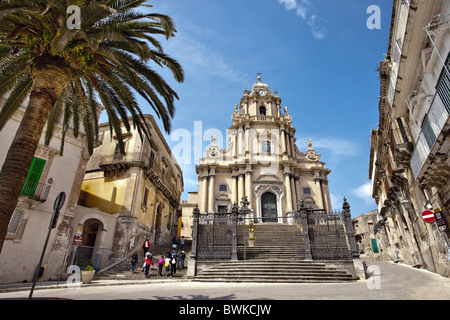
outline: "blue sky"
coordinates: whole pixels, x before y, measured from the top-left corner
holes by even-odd
[[[387,50],[392,6],[392,1],[382,0],[194,0],[152,0],[153,11],[171,16],[174,20],[178,33],[170,40],[161,39],[165,52],[180,62],[186,73],[185,83],[177,84],[166,71],[159,70],[181,97],[176,105],[177,109],[172,125],[173,132],[165,137],[171,149],[180,142],[175,134],[185,131],[193,133],[195,121],[201,121],[202,132],[212,128],[221,130],[224,135],[231,122],[231,115],[245,88],[250,89],[256,81],[257,72],[261,72],[262,82],[269,84],[271,90],[277,89],[283,106],[288,106],[296,130],[297,146],[301,152],[306,151],[306,140],[311,139],[317,152],[322,154],[321,159],[332,172],[329,176],[329,185],[334,209],[340,209],[344,195],[350,203],[353,217],[376,208],[374,200],[370,198],[368,173],[371,129],[377,128],[378,119],[379,81],[376,69]],[[187,191],[197,191],[197,177],[195,173],[195,165],[198,161],[192,153],[189,161],[178,161],[183,170],[185,184],[182,199],[187,199]],[[366,9],[372,5],[378,5],[381,15],[381,29],[369,29],[365,23],[371,15]],[[206,148],[211,138],[205,135],[202,148]],[[151,113],[147,107],[143,105],[144,111]]]

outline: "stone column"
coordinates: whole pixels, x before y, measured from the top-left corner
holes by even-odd
[[[285,141],[286,151],[288,155],[291,155],[290,141],[289,136],[289,134],[286,130],[285,133]]]
[[[237,157],[238,153],[238,144],[237,146],[238,140],[238,131],[239,130],[235,129],[233,131],[233,159]]]
[[[245,195],[250,203],[250,206],[252,209],[254,200],[253,202],[251,183],[252,179],[252,174],[251,165],[247,165],[245,173]]]
[[[292,198],[292,206],[294,211],[297,211],[297,201],[296,190],[294,177],[292,174],[290,177],[291,186]]]
[[[324,209],[322,197],[321,184],[320,172],[316,172],[315,175],[314,182],[315,180],[316,192],[316,203],[319,209]]]
[[[201,203],[200,207],[200,211],[203,213],[207,211],[207,207],[208,193],[208,174],[207,170],[204,170],[202,180],[203,178],[202,186]]]
[[[292,196],[291,191],[290,174],[290,170],[288,166],[287,166],[285,167],[284,168],[285,183],[286,193],[286,212],[290,212],[293,211],[292,208]]]
[[[297,175],[294,177],[295,181],[296,189],[297,201],[296,205],[297,205],[299,201],[300,202],[302,194],[300,186],[300,182],[299,181],[300,179],[298,175]],[[296,209],[297,211],[297,206]]]
[[[238,175],[238,200],[237,202],[238,206],[241,200],[243,196],[244,198],[244,172],[239,172]]]
[[[329,196],[328,181],[329,180],[325,179],[322,182],[322,189],[324,204],[324,208],[328,211],[326,212],[331,213],[332,211],[331,205],[331,201]]]
[[[285,135],[285,129],[283,128],[281,128],[279,142],[280,140],[281,149],[280,151],[283,156],[284,152],[286,152]]]
[[[214,202],[215,195],[214,197],[215,185],[215,169],[213,168],[210,169],[209,180],[209,186],[208,205],[208,212],[211,213],[215,212],[215,206],[214,208],[215,200]]]
[[[237,161],[240,162],[244,160],[245,153],[244,150],[244,133],[243,128],[239,128],[237,134],[237,139],[238,143],[237,144]]]
[[[232,194],[231,196],[232,206],[235,202],[237,205],[238,201],[238,191],[237,184],[238,172],[234,170],[232,172],[232,181],[231,192]]]

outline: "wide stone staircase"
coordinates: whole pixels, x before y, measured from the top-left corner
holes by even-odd
[[[351,274],[344,270],[339,270],[330,263],[323,261],[318,262],[314,261],[307,261],[303,260],[296,254],[296,250],[303,251],[303,240],[296,238],[300,236],[297,226],[273,223],[264,223],[255,225],[255,244],[253,247],[245,246],[247,260],[206,262],[201,264],[193,281],[206,282],[264,282],[289,283],[345,282],[355,280]]]
[[[273,223],[255,224],[255,243],[252,247],[247,244],[245,248],[247,259],[296,259],[296,250],[294,245],[295,241],[295,237],[296,227],[292,225]],[[298,245],[297,249],[303,249],[303,241],[298,241],[297,245]]]

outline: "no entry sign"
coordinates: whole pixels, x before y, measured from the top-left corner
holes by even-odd
[[[434,212],[430,211],[425,211],[422,213],[422,217],[424,221],[430,223],[435,221],[435,217]]]

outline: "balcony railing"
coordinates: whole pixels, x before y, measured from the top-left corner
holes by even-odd
[[[112,164],[125,163],[143,164],[142,165],[148,164],[149,160],[144,158],[146,158],[144,154],[140,153],[128,153],[124,155],[120,154],[109,155],[105,156],[101,156],[99,159],[98,165],[100,166]]]
[[[46,184],[41,183],[37,183],[33,181],[26,181],[21,191],[21,195],[28,196],[28,197],[37,201],[44,202],[47,200],[50,190],[51,186]]]
[[[415,178],[417,178],[436,141],[449,118],[450,112],[450,77],[445,69],[437,85],[437,90],[432,102],[431,106],[428,112],[425,116],[422,125],[422,127],[411,158],[411,167]]]

